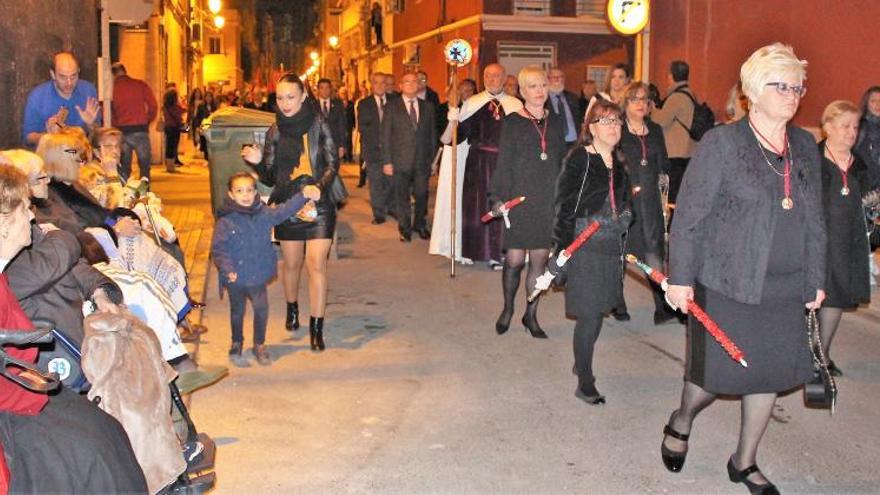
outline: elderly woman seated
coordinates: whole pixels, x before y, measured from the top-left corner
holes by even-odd
[[[0,381],[0,484],[11,493],[145,493],[147,489],[145,478],[132,450],[127,434],[118,422],[85,398],[63,389],[51,397],[26,390],[3,377]],[[31,243],[31,239],[28,176],[10,165],[0,165],[0,249],[0,301],[0,328],[29,330],[33,327],[6,282],[5,269],[11,259],[18,259],[19,252]],[[35,349],[19,350],[6,349],[24,361],[35,362]],[[2,369],[0,374],[10,373],[9,369]]]
[[[122,264],[126,268],[149,273],[155,278],[174,301],[187,339],[196,337],[207,329],[187,322],[184,317],[193,307],[187,292],[186,277],[179,246],[166,242],[174,233],[171,224],[155,223],[157,231],[166,234],[166,239],[159,239],[157,243],[154,237],[143,232],[140,217],[130,209],[118,207],[110,211],[80,182],[80,169],[91,160],[91,145],[82,133],[75,130],[65,132],[43,135],[36,151],[44,159],[50,180],[48,200],[37,204],[36,218],[39,223],[50,223],[70,232],[77,233],[87,228],[109,228],[112,233],[113,243],[118,248]],[[101,166],[91,166],[90,170],[97,174],[104,173],[102,181],[104,186],[112,187],[113,180],[108,178],[118,157],[110,145],[117,138],[112,130],[99,132],[96,139],[99,145],[99,157],[103,158]],[[155,219],[151,212],[159,213],[154,207],[143,210],[146,217]],[[123,198],[128,194],[123,187]]]
[[[33,241],[15,257],[6,268],[6,277],[23,310],[30,318],[53,321],[57,327],[77,342],[81,342],[83,337],[82,323],[83,317],[82,309],[85,301],[92,301],[98,310],[115,312],[117,304],[123,303],[122,293],[113,281],[80,259],[81,249],[76,237],[72,233],[51,227],[27,224]],[[24,150],[0,150],[0,161],[13,166],[26,174],[30,195],[36,203],[47,198],[47,180],[42,159],[37,155]]]

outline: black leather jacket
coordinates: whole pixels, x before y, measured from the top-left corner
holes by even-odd
[[[319,204],[324,203],[325,198],[329,200],[330,187],[337,176],[339,167],[339,162],[335,144],[332,138],[329,126],[320,115],[316,115],[315,120],[307,133],[308,151],[312,168],[312,175],[315,185],[321,189],[323,194]],[[277,125],[273,124],[267,132],[265,142],[262,161],[254,167],[259,176],[261,182],[274,188],[269,200],[270,205],[283,202],[296,192],[291,186],[292,182],[289,178],[294,169],[293,164],[285,164],[274,167],[275,149],[279,139]]]

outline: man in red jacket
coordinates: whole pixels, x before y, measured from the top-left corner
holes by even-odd
[[[151,147],[149,136],[149,124],[157,115],[157,102],[151,89],[144,81],[128,77],[125,66],[118,62],[112,65],[112,73],[114,77],[112,105],[112,120],[113,126],[118,128],[123,132],[124,143],[119,172],[120,178],[126,182],[132,173],[131,163],[133,150],[137,155],[140,177],[150,179]]]

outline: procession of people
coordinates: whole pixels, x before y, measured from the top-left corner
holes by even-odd
[[[678,407],[658,426],[659,460],[673,474],[684,470],[695,419],[721,395],[741,400],[739,437],[726,465],[729,480],[762,495],[780,493],[758,466],[758,451],[779,394],[817,382],[834,408],[835,381],[847,367],[830,359],[833,340],[843,314],[871,301],[872,253],[880,236],[880,87],[869,88],[860,105],[842,100],[829,102],[821,118],[822,141],[791,123],[807,90],[807,65],[790,46],[775,43],[756,49],[741,66],[734,121],[698,133],[698,101],[688,84],[690,65],[678,59],[669,66],[670,86],[666,99],[657,101],[652,85],[636,80],[626,63],[611,67],[603,92],[591,80],[579,96],[566,90],[564,70],[530,65],[511,75],[499,62],[484,65],[481,92],[475,80],[448,89],[449,100],[442,107],[424,72],[407,70],[397,78],[377,71],[370,76],[370,92],[356,102],[335,98],[331,80],[321,79],[314,88],[295,73],[278,78],[270,107],[274,120],[263,141],[243,146],[239,155],[248,168],[229,177],[210,247],[221,291],[229,296],[229,360],[247,367],[248,353],[263,367],[277,360],[266,345],[270,303],[267,289],[277,275],[284,289],[286,330],[299,331],[301,292],[308,292],[309,348],[320,354],[334,328],[328,309],[328,262],[347,193],[339,172],[342,160],[357,158],[369,193],[371,228],[396,227],[398,241],[476,270],[499,271],[501,289],[496,306],[481,308],[478,326],[509,339],[513,327],[536,339],[550,338],[537,319],[540,300],[551,287],[564,292],[565,317],[574,320],[572,335],[574,397],[597,410],[615,398],[594,358],[605,317],[629,320],[623,285],[644,279],[653,303],[653,324],[684,324],[685,367]],[[23,149],[0,151],[0,280],[5,326],[30,331],[48,320],[79,349],[108,336],[103,317],[143,337],[151,378],[161,393],[142,410],[173,404],[187,417],[173,378],[199,369],[182,343],[204,331],[186,319],[198,302],[190,300],[184,254],[150,184],[149,126],[160,110],[147,84],[129,77],[121,64],[114,66],[120,103],[113,106],[119,129],[102,125],[92,84],[78,80],[78,60],[63,51],[53,58],[52,80],[36,88],[28,99],[21,136]],[[30,445],[22,431],[51,431],[59,408],[71,411],[73,426],[84,425],[84,466],[100,466],[92,480],[82,473],[51,479],[13,475],[0,463],[0,491],[57,491],[64,487],[111,492],[154,492],[187,483],[184,473],[204,447],[190,435],[178,439],[166,409],[148,424],[159,434],[147,440],[119,411],[128,405],[95,379],[97,353],[82,352],[82,369],[92,380],[105,397],[96,403],[68,392],[49,399],[21,389],[21,373],[5,370],[0,410],[15,419],[0,424],[4,448],[13,453]],[[168,88],[162,105],[166,172],[175,173],[179,139],[187,125],[210,115],[199,91],[185,110],[175,89]],[[10,462],[12,473],[27,473],[52,455],[38,451]],[[149,457],[165,432],[172,455]],[[247,300],[253,311],[253,336],[243,333]],[[14,352],[28,367],[37,362],[36,352]],[[264,202],[257,191],[261,186],[273,188]],[[132,155],[137,155],[139,179],[133,178]]]

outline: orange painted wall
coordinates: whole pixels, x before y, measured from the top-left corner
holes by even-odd
[[[755,49],[778,40],[792,45],[798,57],[808,61],[807,76],[808,92],[794,121],[801,126],[817,126],[824,107],[834,99],[848,99],[857,103],[866,87],[880,83],[880,30],[876,21],[880,18],[880,1],[874,0],[663,0],[653,2],[650,41],[650,77],[665,95],[669,63],[677,58],[687,60],[691,67],[691,84],[700,99],[706,99],[721,120],[728,92],[738,80],[740,66]]]

